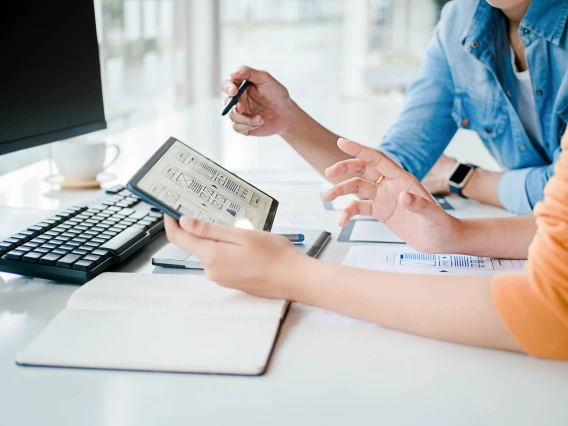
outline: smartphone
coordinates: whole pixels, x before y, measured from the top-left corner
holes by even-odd
[[[175,138],[170,137],[128,182],[127,189],[149,204],[177,220],[183,215],[197,218],[209,222],[223,225],[270,231],[279,205],[278,201]]]

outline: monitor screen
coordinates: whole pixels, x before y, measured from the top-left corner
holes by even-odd
[[[4,2],[0,16],[0,56],[1,60],[0,73],[0,155],[106,128],[103,104],[98,46],[93,0],[32,1],[28,0]]]

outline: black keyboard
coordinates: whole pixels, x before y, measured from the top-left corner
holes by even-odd
[[[35,277],[81,284],[86,282],[103,272],[119,264],[149,243],[153,237],[163,230],[163,215],[121,186],[116,186],[106,191],[109,196],[84,205],[77,205],[57,213],[46,219],[0,242],[0,271]]]

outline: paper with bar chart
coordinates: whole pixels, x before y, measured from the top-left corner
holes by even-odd
[[[395,250],[384,247],[374,246],[352,246],[343,262],[344,265],[367,269],[404,273],[432,274],[469,275],[492,275],[502,272],[523,272],[526,260],[500,259],[463,255],[429,254],[425,254],[414,251],[407,246],[400,250]]]
[[[176,141],[138,184],[139,188],[158,199],[182,215],[193,217],[213,223],[232,226],[242,224],[242,226],[257,229],[263,229],[271,207],[273,199],[180,142]]]

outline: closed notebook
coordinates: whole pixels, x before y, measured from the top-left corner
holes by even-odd
[[[235,290],[223,288],[199,275],[173,275],[104,273],[75,291],[68,301],[66,308],[55,317],[46,328],[16,359],[18,364],[31,365],[113,369],[254,375],[262,374],[265,370],[283,317],[288,305],[286,301],[257,298]]]

